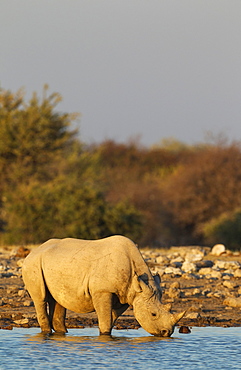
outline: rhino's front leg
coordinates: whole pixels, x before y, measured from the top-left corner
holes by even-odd
[[[95,293],[93,297],[93,302],[98,318],[98,320],[100,335],[109,335],[111,334],[112,324],[112,293],[104,292],[98,292],[100,293]]]

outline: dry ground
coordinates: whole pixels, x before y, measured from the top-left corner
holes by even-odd
[[[241,308],[236,308],[228,307],[223,304],[224,298],[221,293],[211,297],[201,294],[205,289],[214,292],[222,292],[223,288],[222,282],[218,279],[201,279],[178,277],[172,277],[168,275],[164,275],[162,279],[162,285],[164,288],[163,303],[173,302],[173,312],[179,312],[187,309],[189,314],[180,321],[179,326],[241,326]],[[29,327],[38,326],[36,319],[35,310],[31,301],[24,290],[23,282],[21,278],[21,262],[23,255],[17,251],[17,248],[0,248],[0,266],[9,266],[8,270],[0,270],[0,329],[10,329],[15,326]],[[72,328],[78,328],[97,325],[97,319],[95,313],[89,314],[77,314],[67,311],[67,327]],[[133,315],[133,311],[130,307],[118,320],[116,326],[117,329],[128,328],[138,328],[139,326]],[[180,297],[172,298],[168,295],[168,290],[170,286],[175,281],[179,283],[181,292]],[[225,260],[236,260],[241,262],[241,255],[236,256],[223,256],[218,258]],[[237,288],[241,286],[241,278],[236,278],[235,281]],[[15,274],[11,276],[11,271],[17,271],[17,276]],[[195,294],[195,289],[199,289],[199,294]],[[170,252],[164,250],[163,253]],[[208,259],[212,258],[209,254]]]

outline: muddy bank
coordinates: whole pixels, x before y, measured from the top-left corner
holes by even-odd
[[[224,327],[241,326],[241,254],[222,251],[219,256],[211,254],[209,249],[196,247],[181,247],[158,251],[146,249],[141,252],[153,273],[157,272],[161,275],[163,294],[163,303],[173,303],[173,312],[188,310],[186,316],[180,321],[179,326],[220,326]],[[38,326],[32,300],[25,291],[21,276],[21,267],[25,256],[28,251],[20,248],[1,248],[0,253],[0,329],[11,329],[15,327],[34,327]],[[79,328],[97,326],[97,318],[95,313],[82,315],[67,311],[67,328]],[[131,307],[118,319],[115,329],[128,329],[139,328],[139,324],[135,319]]]

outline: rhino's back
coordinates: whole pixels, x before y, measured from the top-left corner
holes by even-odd
[[[149,270],[140,253],[136,245],[130,239],[120,235],[116,235],[105,238],[96,240],[86,240],[70,238],[60,239],[50,239],[30,253],[26,259],[24,264],[26,268],[31,269],[31,266],[36,265],[40,266],[45,272],[49,271],[54,272],[61,271],[71,275],[85,271],[90,274],[97,274],[106,276],[114,271],[116,275],[121,274],[131,273],[135,272],[138,276],[145,273],[149,275]]]
[[[131,258],[131,251],[133,247],[136,248],[133,242],[129,239],[123,236],[116,235],[106,238],[95,240],[87,240],[70,238],[60,239],[51,239],[39,247],[37,252],[41,257],[43,261],[47,260],[55,263],[57,261],[64,260],[66,263],[71,262],[71,263],[79,261],[79,263],[83,264],[85,263],[90,264],[95,263],[94,261],[107,257],[111,258],[112,262],[116,258],[119,262],[121,261],[117,258],[121,255],[125,255]]]
[[[31,270],[39,268],[43,271],[45,278],[53,279],[53,276],[61,275],[63,278],[69,276],[73,279],[89,276],[95,276],[99,279],[110,279],[115,275],[123,279],[132,274],[134,253],[140,254],[135,245],[130,239],[122,236],[112,236],[107,238],[96,240],[85,240],[69,238],[63,239],[51,239],[46,242],[31,252],[28,256],[25,261],[23,270]]]

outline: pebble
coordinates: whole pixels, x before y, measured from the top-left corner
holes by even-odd
[[[181,270],[182,268],[182,271],[189,273],[191,273],[196,272],[197,268],[195,264],[191,262],[187,261],[185,261],[182,265]]]
[[[223,303],[225,305],[233,307],[237,307],[241,308],[241,297],[236,298],[232,297],[229,297],[225,299]]]
[[[29,323],[29,320],[25,318],[26,319],[22,319],[14,320],[14,323],[18,325],[24,325]]]
[[[236,269],[234,272],[234,277],[237,278],[241,278],[241,269]]]
[[[196,319],[200,317],[200,314],[197,312],[191,312],[187,314],[186,317],[187,318],[192,319]]]
[[[11,325],[4,325],[0,327],[0,329],[5,330],[13,330],[13,326]]]
[[[213,268],[217,270],[230,270],[228,271],[240,269],[240,265],[238,261],[227,261],[217,260],[214,265]]]
[[[180,268],[168,267],[165,269],[165,274],[169,274],[180,275],[181,277],[182,273],[182,272]]]
[[[231,290],[236,288],[238,286],[235,282],[229,281],[224,281],[223,284],[223,286],[229,288],[227,289],[231,289]]]
[[[189,327],[185,326],[181,326],[179,329],[179,333],[182,333],[187,334],[191,333],[191,331]]]
[[[33,306],[33,304],[32,300],[26,300],[23,302],[23,306],[28,307]]]
[[[210,275],[212,277],[210,278],[221,279],[223,275],[220,271],[217,271],[213,270]]]
[[[211,274],[213,271],[211,267],[207,267],[205,268],[201,268],[198,273],[201,275],[211,275]]]
[[[197,262],[201,261],[204,257],[205,256],[205,252],[200,250],[192,249],[191,251],[187,253],[185,257],[185,261],[190,262]]]
[[[19,290],[18,293],[19,298],[20,297],[24,297],[26,293],[26,291],[22,289],[23,290]]]
[[[156,263],[162,265],[167,265],[169,262],[170,261],[168,257],[164,256],[161,255],[161,256],[156,257]]]
[[[196,296],[201,295],[202,292],[201,291],[199,288],[195,288],[193,291],[193,295]]]

